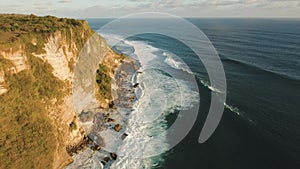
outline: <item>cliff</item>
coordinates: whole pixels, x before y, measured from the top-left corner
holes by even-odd
[[[107,50],[104,62],[109,69],[107,73],[112,75],[111,68],[116,67],[117,63],[122,57],[113,52],[106,44],[104,40],[93,32],[85,21],[48,16],[44,17],[39,17],[32,15],[7,15],[0,15],[0,122],[0,168],[18,168],[20,165],[23,168],[61,168],[72,161],[66,150],[66,146],[75,145],[83,139],[85,132],[78,120],[72,97],[72,86],[75,66],[77,62],[80,51],[92,35],[97,37],[104,44],[98,50]],[[111,101],[110,92],[106,98],[99,99],[99,104],[103,107],[107,107]]]

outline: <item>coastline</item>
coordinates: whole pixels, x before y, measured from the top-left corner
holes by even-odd
[[[71,168],[81,166],[87,166],[96,167],[109,168],[118,157],[117,150],[123,141],[129,135],[125,132],[127,124],[127,120],[126,115],[130,114],[135,100],[136,100],[134,90],[134,84],[132,84],[132,79],[140,66],[137,60],[127,57],[121,61],[121,63],[111,72],[114,72],[112,86],[112,101],[109,106],[109,108],[99,108],[81,113],[78,117],[86,130],[86,136],[76,147],[71,153],[73,160],[74,161],[64,168]]]

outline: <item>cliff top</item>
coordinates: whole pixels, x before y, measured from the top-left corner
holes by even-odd
[[[66,18],[59,18],[52,16],[48,16],[42,17],[31,14],[32,15],[10,14],[0,14],[0,44],[12,43],[13,42],[19,39],[21,35],[25,34],[34,33],[53,33],[59,30],[74,28],[79,27],[86,26],[88,25],[86,21]]]

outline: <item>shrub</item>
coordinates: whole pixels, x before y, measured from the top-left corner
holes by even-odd
[[[101,64],[99,64],[99,69],[97,70],[96,77],[96,82],[98,86],[99,90],[99,92],[101,99],[110,99],[112,98],[111,93],[111,78],[108,74],[108,69],[105,65]]]

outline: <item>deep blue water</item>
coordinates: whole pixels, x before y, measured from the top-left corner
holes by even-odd
[[[145,34],[132,37],[131,40],[140,41],[160,49],[172,52],[185,61],[196,75],[201,96],[199,114],[195,125],[186,138],[174,148],[164,155],[165,162],[160,164],[157,168],[179,169],[183,168],[194,169],[207,168],[211,169],[228,168],[244,169],[265,168],[295,169],[300,167],[300,49],[300,20],[284,19],[187,19],[206,34],[218,52],[225,70],[227,82],[227,104],[236,107],[238,114],[226,108],[222,119],[217,129],[211,138],[203,144],[198,143],[198,137],[207,115],[210,102],[210,90],[199,81],[208,81],[208,76],[201,62],[196,59],[196,55],[187,47],[178,41],[161,35]],[[110,19],[87,19],[91,27],[96,30],[110,21]]]

